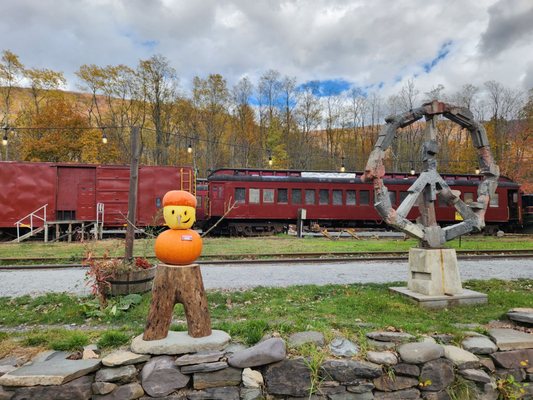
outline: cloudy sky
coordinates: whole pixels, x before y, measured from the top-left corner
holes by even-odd
[[[126,64],[132,66],[154,54],[161,54],[168,58],[180,77],[182,87],[187,90],[194,75],[205,76],[210,73],[220,73],[233,85],[240,77],[247,76],[254,82],[268,69],[278,70],[281,74],[296,77],[299,83],[316,80],[341,89],[354,85],[369,90],[380,88],[384,94],[394,93],[409,79],[414,79],[419,90],[426,91],[442,83],[449,93],[468,83],[479,85],[488,80],[496,80],[511,88],[526,90],[533,87],[533,0],[350,0],[283,1],[278,0],[1,0],[0,5],[2,20],[0,27],[1,49],[8,49],[17,54],[25,65],[63,71],[72,90],[76,85],[75,72],[82,64]]]

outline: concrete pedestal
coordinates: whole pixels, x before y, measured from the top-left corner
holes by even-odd
[[[457,262],[457,258],[455,249],[433,249],[411,248],[409,252],[409,265],[408,290],[430,296],[447,295],[457,295],[463,292]]]
[[[455,249],[430,249],[412,248],[409,252],[409,266],[408,287],[391,287],[390,290],[405,296],[419,305],[428,308],[440,308],[461,305],[486,304],[488,300],[487,295],[475,291],[462,289]]]

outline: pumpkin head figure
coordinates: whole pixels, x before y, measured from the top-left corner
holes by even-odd
[[[166,223],[170,229],[161,233],[157,238],[155,244],[155,253],[157,258],[164,263],[174,265],[186,265],[191,263],[199,257],[202,249],[202,240],[196,231],[190,229],[195,221],[195,216],[196,198],[189,192],[177,190],[167,192],[163,198],[163,215]]]
[[[195,221],[197,199],[191,193],[179,190],[174,190],[166,193],[163,199],[163,214],[166,224],[172,229],[187,229],[191,228]]]

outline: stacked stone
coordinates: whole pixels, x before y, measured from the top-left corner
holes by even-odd
[[[450,398],[447,391],[459,375],[477,388],[479,399],[497,399],[496,381],[512,376],[515,382],[524,383],[531,382],[530,386],[524,386],[524,399],[533,398],[533,335],[510,329],[492,329],[487,337],[474,332],[468,332],[460,347],[449,344],[438,344],[434,338],[424,336],[420,342],[414,336],[399,332],[372,332],[367,334],[369,342],[376,351],[367,351],[363,360],[360,348],[345,338],[337,337],[329,343],[328,351],[336,358],[325,359],[287,358],[286,343],[279,337],[268,338],[249,348],[234,343],[222,350],[201,350],[195,353],[176,355],[146,355],[125,351],[117,351],[101,359],[69,360],[66,352],[49,352],[39,355],[29,364],[18,367],[20,360],[6,359],[0,361],[0,400],[51,399],[87,400],[128,399],[250,400],[267,399],[360,400],[417,399],[440,400]],[[320,332],[301,332],[290,336],[288,346],[295,349],[308,344],[324,347],[327,343]],[[439,342],[449,342],[450,336],[437,335]]]

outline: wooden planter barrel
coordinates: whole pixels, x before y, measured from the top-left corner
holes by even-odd
[[[108,295],[114,296],[148,292],[152,289],[152,285],[156,270],[156,265],[148,269],[142,269],[121,273],[116,274],[113,278],[109,279],[111,285],[108,291]]]

